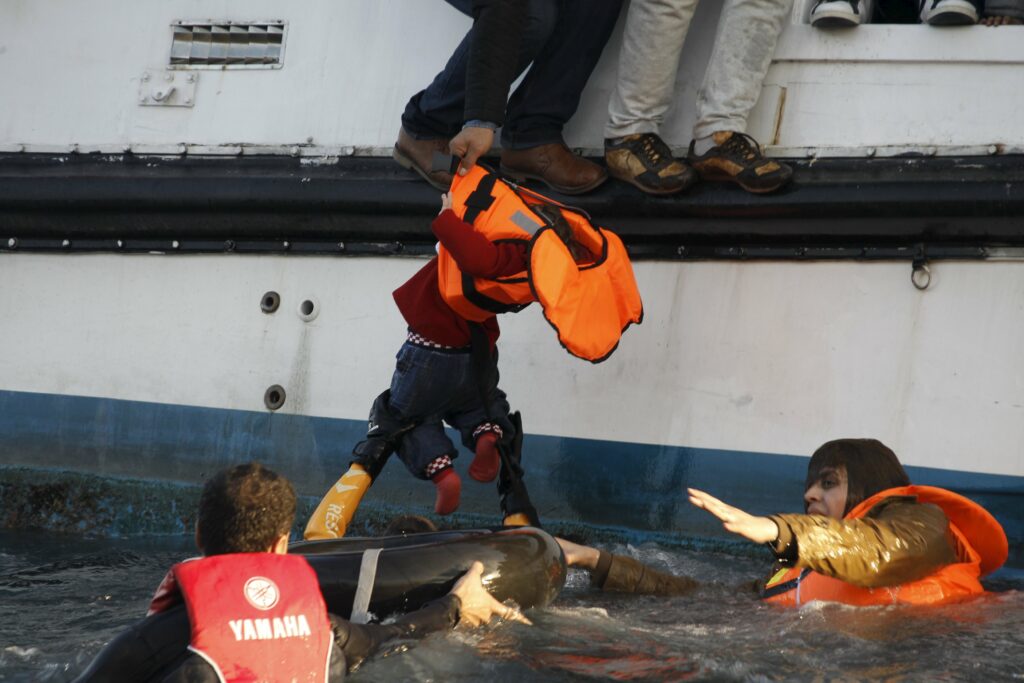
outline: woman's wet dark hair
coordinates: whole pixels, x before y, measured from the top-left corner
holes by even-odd
[[[236,466],[219,472],[206,482],[200,497],[197,525],[197,540],[204,555],[266,551],[282,535],[290,532],[294,519],[296,507],[296,497],[293,487],[287,479],[256,462]]]
[[[536,204],[531,206],[532,210],[538,214],[568,248],[573,259],[578,262],[593,259],[593,254],[575,238],[571,227],[557,208],[544,204]]]
[[[805,491],[818,481],[825,469],[841,469],[846,471],[848,491],[844,515],[864,500],[881,491],[891,488],[910,485],[909,478],[894,452],[876,439],[837,439],[824,444],[815,451],[809,462],[805,484]]]

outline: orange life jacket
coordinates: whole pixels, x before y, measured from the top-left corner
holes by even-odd
[[[782,570],[769,580],[762,592],[762,597],[772,603],[795,606],[818,600],[860,606],[895,604],[935,604],[954,601],[983,593],[979,578],[999,568],[1007,560],[1008,542],[1002,526],[983,508],[969,499],[947,490],[928,486],[908,486],[885,490],[863,501],[847,514],[845,519],[860,519],[881,500],[894,496],[915,496],[920,503],[931,503],[939,506],[948,518],[950,531],[956,538],[963,553],[960,562],[947,565],[918,580],[891,587],[865,588],[803,568]]]
[[[569,353],[592,362],[601,362],[614,351],[623,332],[630,324],[642,322],[643,307],[626,250],[618,236],[606,229],[592,226],[584,213],[504,180],[476,165],[464,176],[455,175],[451,188],[452,211],[493,242],[519,241],[528,247],[528,268],[521,273],[496,279],[474,278],[462,272],[452,256],[442,245],[438,250],[439,289],[446,303],[457,313],[469,321],[480,322],[498,313],[518,312],[534,301],[540,301],[546,319],[556,330],[559,340]],[[576,263],[567,247],[546,222],[531,207],[541,204],[557,208],[572,230],[574,238],[595,257],[591,262]]]

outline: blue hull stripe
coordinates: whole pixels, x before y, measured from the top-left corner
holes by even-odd
[[[48,394],[0,391],[0,466],[36,467],[118,477],[197,483],[225,465],[256,459],[292,478],[301,494],[319,496],[347,467],[351,447],[363,436],[366,422],[360,421]],[[710,449],[648,445],[527,434],[523,457],[529,489],[542,519],[635,531],[660,536],[719,536],[719,524],[689,505],[683,492],[686,485],[704,489],[754,513],[801,511],[806,457]],[[1024,547],[1024,478],[917,467],[907,468],[913,482],[950,488],[983,503],[1005,526],[1015,555]],[[416,510],[430,509],[433,499],[433,486],[412,478],[395,457],[368,495],[381,502]],[[479,484],[464,476],[462,512],[499,516],[494,484]],[[464,474],[469,461],[465,453],[455,466]],[[529,431],[529,415],[523,418]]]

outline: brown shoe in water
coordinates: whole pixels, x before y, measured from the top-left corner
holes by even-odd
[[[675,158],[667,144],[655,133],[640,133],[622,137],[605,139],[605,161],[612,176],[631,184],[649,194],[672,194],[685,190],[697,180],[697,174],[683,162]]]
[[[714,146],[701,156],[695,153],[695,140],[690,145],[687,160],[704,180],[722,180],[735,182],[748,191],[754,193],[767,193],[779,189],[788,183],[792,177],[792,169],[785,164],[765,157],[758,142],[747,134],[729,131],[724,131],[713,134]]]
[[[503,150],[501,157],[501,172],[520,180],[528,178],[542,181],[550,187],[564,194],[581,194],[594,189],[607,180],[608,176],[607,172],[602,166],[572,153],[564,143],[553,143],[521,150]]]
[[[450,188],[452,180],[452,173],[445,171],[437,171],[431,170],[435,153],[439,152],[445,155],[449,155],[449,141],[443,138],[419,140],[413,137],[402,127],[393,151],[393,157],[401,166],[415,172],[430,184],[439,190],[446,191]]]

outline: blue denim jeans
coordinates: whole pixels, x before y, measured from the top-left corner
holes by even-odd
[[[494,371],[485,388],[486,407],[483,402],[471,353],[467,350],[434,350],[406,342],[398,352],[395,372],[392,379],[389,409],[401,420],[417,421],[417,426],[403,436],[397,448],[397,454],[414,476],[426,480],[425,467],[442,454],[457,457],[457,450],[445,433],[443,421],[460,431],[462,444],[472,451],[475,445],[474,430],[485,422],[497,423],[506,435],[511,436],[514,429],[508,417],[510,410],[505,393],[497,387],[498,373]]]
[[[614,27],[621,8],[622,0],[529,0],[527,27],[522,40],[517,75],[533,65],[509,99],[501,135],[502,148],[523,149],[562,141],[562,129],[577,109],[581,93]],[[457,47],[444,68],[427,88],[411,98],[402,117],[403,127],[416,139],[452,138],[461,128],[464,121],[465,86],[472,28]],[[463,14],[470,14],[472,0],[446,0]]]

